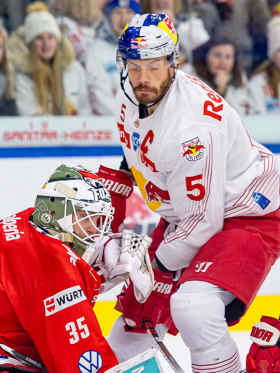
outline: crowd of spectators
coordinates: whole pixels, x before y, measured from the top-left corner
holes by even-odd
[[[119,73],[116,62],[116,50],[118,38],[123,28],[136,13],[167,13],[173,20],[179,35],[179,68],[200,78],[222,95],[241,115],[260,114],[280,111],[280,0],[72,0],[46,0],[42,1],[22,0],[0,0],[0,115],[113,115],[116,103],[115,97],[119,88]]]

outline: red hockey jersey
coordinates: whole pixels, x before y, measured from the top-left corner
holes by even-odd
[[[75,372],[104,372],[111,367],[117,364],[116,357],[104,337],[92,308],[98,294],[101,282],[100,278],[93,268],[71,250],[69,246],[37,229],[29,220],[34,209],[29,209],[0,221],[0,365],[24,367],[32,372],[33,360],[44,365],[48,373]],[[20,360],[13,350],[31,359],[31,363],[25,360]],[[7,353],[10,347],[11,354]]]

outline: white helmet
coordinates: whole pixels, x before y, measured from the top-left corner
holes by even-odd
[[[137,14],[131,19],[130,24],[126,25],[119,39],[118,48],[118,53],[124,60],[131,59],[144,59],[155,58],[165,56],[173,56],[176,51],[177,53],[178,41],[178,36],[174,26],[167,14],[145,14],[141,15]]]
[[[60,165],[54,172],[38,194],[35,203],[35,208],[33,214],[33,221],[36,225],[54,235],[62,238],[65,233],[75,238],[78,243],[79,248],[85,250],[87,245],[95,243],[97,237],[101,238],[110,231],[114,210],[111,203],[110,194],[99,180],[97,175],[83,168],[69,167],[65,165]],[[85,221],[92,225],[90,231],[85,228]]]

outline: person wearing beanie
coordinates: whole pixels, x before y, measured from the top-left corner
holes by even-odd
[[[105,114],[114,114],[116,102],[115,97],[119,88],[119,72],[116,63],[116,49],[119,36],[126,25],[135,14],[141,13],[141,6],[139,0],[112,0],[107,3],[104,9],[105,18],[106,20],[101,30],[97,34],[93,48],[88,49],[86,57],[86,68],[88,76],[90,101],[93,111],[98,114],[104,114],[105,110],[104,103],[96,107],[96,101],[101,102],[105,102],[110,112]],[[98,84],[97,77],[106,74],[106,85],[109,85],[109,92],[104,92],[105,88],[104,81]]]
[[[280,113],[280,15],[271,18],[268,24],[267,30],[268,42],[268,59],[261,64],[254,72],[249,82],[249,87],[250,93],[254,102],[254,106],[257,113],[263,114],[268,113]]]
[[[63,37],[55,19],[49,11],[47,6],[43,3],[38,1],[29,5],[24,25],[16,30],[10,37],[8,41],[8,49],[13,63],[16,69],[16,98],[19,114],[28,116],[37,115],[88,115],[92,113],[89,104],[86,79],[84,71],[81,65],[76,61],[74,51],[70,41]]]
[[[13,116],[18,115],[15,98],[15,82],[14,69],[10,61],[9,57],[7,53],[7,33],[4,27],[0,26],[0,116]]]

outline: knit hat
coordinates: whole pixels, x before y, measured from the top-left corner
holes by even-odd
[[[33,3],[27,7],[27,15],[25,19],[24,30],[25,42],[28,44],[33,41],[36,37],[42,33],[47,32],[54,34],[58,41],[61,37],[61,33],[54,17],[49,11],[47,6],[43,3],[39,1]]]
[[[280,16],[275,16],[271,18],[271,19],[268,23],[268,53],[269,59],[273,59],[272,58],[274,54],[280,47]]]
[[[109,2],[108,3],[105,8],[105,13],[108,17],[114,9],[115,8],[117,7],[128,8],[132,9],[134,12],[139,14],[141,13],[141,9],[140,0],[113,0]]]

